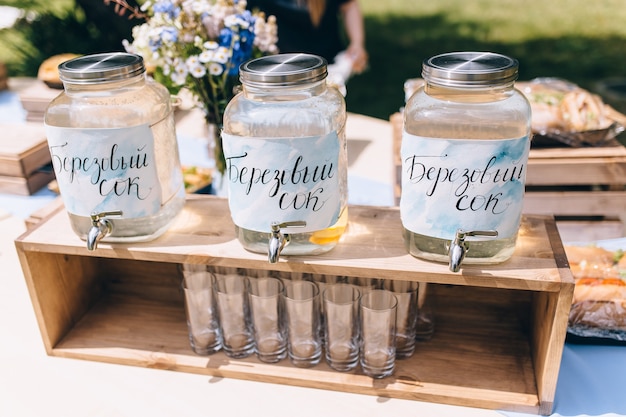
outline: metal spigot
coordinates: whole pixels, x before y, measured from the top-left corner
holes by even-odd
[[[89,231],[87,238],[87,249],[90,251],[94,251],[97,247],[98,242],[112,232],[112,225],[110,221],[107,217],[112,216],[122,216],[123,212],[121,211],[110,211],[112,212],[92,213],[91,216],[92,226]]]
[[[469,248],[469,244],[465,241],[466,237],[480,236],[491,237],[498,237],[498,232],[494,230],[480,231],[465,231],[459,228],[456,233],[455,238],[451,244],[449,250],[449,269],[453,272],[458,272]]]
[[[293,221],[291,222],[286,222],[282,223],[276,222],[271,222],[271,233],[268,244],[268,259],[269,263],[277,263],[279,260],[280,254],[285,246],[290,242],[290,235],[281,233],[281,228],[294,227],[306,227],[306,221]]]

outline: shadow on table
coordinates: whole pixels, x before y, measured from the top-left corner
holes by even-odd
[[[358,159],[359,157],[371,142],[370,140],[364,139],[348,139],[347,143],[348,153],[348,167],[352,166]]]

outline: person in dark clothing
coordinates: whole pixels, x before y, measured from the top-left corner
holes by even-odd
[[[314,54],[324,57],[331,65],[337,55],[344,51],[346,56],[352,61],[352,73],[361,73],[367,66],[368,56],[365,46],[365,38],[362,14],[357,0],[247,0],[248,8],[252,10],[258,9],[268,15],[273,15],[277,18],[278,36],[278,41],[277,45],[281,53],[301,52]],[[342,28],[347,36],[348,44],[345,46]]]

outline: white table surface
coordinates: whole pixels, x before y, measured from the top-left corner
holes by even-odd
[[[53,195],[43,191],[32,197],[0,196],[0,329],[3,335],[0,345],[0,416],[94,417],[149,416],[217,416],[221,415],[276,416],[455,416],[525,416],[525,414],[461,407],[264,383],[53,357],[46,355],[13,241],[25,231],[24,218],[53,199]],[[626,416],[626,346],[605,346],[569,344],[565,345],[556,393],[554,416]],[[349,184],[351,190],[359,190],[351,196],[351,204],[393,205],[393,178],[391,154],[391,127],[388,122],[351,114],[347,130],[351,154]],[[194,133],[185,129],[183,120],[180,124],[181,148],[190,149],[204,145],[193,141]],[[12,107],[12,117],[20,117],[10,93],[0,93],[0,108]],[[181,151],[181,159],[192,158],[197,152]],[[199,128],[191,118],[187,118],[187,128]],[[0,111],[0,120],[10,112]]]

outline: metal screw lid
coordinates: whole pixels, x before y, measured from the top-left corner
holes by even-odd
[[[251,60],[244,63],[240,66],[240,81],[246,85],[261,87],[276,87],[291,86],[306,83],[310,83],[323,80],[327,75],[327,61],[322,57],[315,55],[300,53],[282,54],[267,56]]]
[[[113,82],[131,78],[145,72],[145,68],[143,58],[138,55],[119,52],[114,53],[106,53],[89,55],[76,58],[65,62],[59,65],[59,73],[61,81],[80,84],[93,84]]]
[[[422,77],[430,83],[448,87],[485,87],[505,84],[514,82],[517,78],[519,64],[517,60],[504,55],[488,52],[456,52],[438,55],[425,60],[423,64]]]

